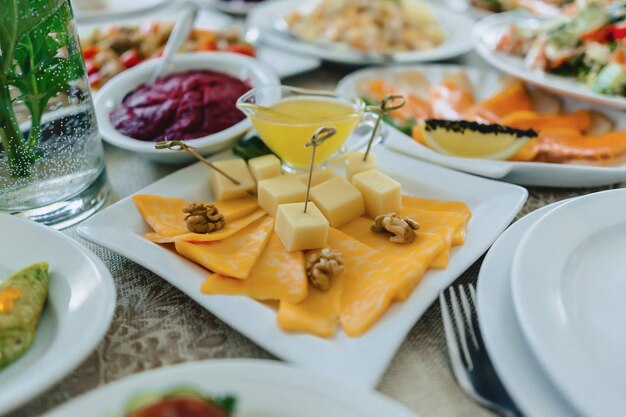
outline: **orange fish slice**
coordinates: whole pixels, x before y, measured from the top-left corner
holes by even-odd
[[[526,90],[521,82],[515,81],[510,84],[502,91],[484,100],[473,105],[465,114],[465,119],[486,123],[500,123],[501,119],[514,112],[521,111],[532,111],[533,107],[531,99]]]

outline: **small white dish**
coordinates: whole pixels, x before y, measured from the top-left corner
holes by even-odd
[[[468,36],[474,23],[472,19],[463,14],[451,11],[435,4],[430,4],[446,35],[446,40],[439,46],[430,50],[396,53],[386,57],[381,55],[367,53],[328,44],[313,44],[299,39],[289,33],[287,29],[283,28],[285,16],[296,9],[309,10],[320,0],[282,0],[265,2],[257,6],[249,13],[247,23],[248,27],[259,31],[262,40],[275,47],[298,54],[312,56],[329,61],[357,65],[391,62],[405,63],[426,62],[452,58],[470,51],[471,47],[471,42]]]
[[[395,151],[439,165],[477,175],[528,186],[545,186],[570,188],[577,187],[593,187],[613,184],[626,180],[626,164],[610,167],[532,162],[519,162],[464,158],[443,155],[420,144],[405,135],[391,137],[385,144]],[[464,71],[472,82],[477,101],[486,98],[501,90],[501,75],[496,71],[487,70],[464,66],[450,65],[432,65],[421,65],[377,67],[356,71],[343,78],[338,84],[337,91],[346,94],[360,96],[359,84],[369,79],[378,78],[392,81],[397,74],[412,71],[420,72],[432,84],[438,83],[447,72]],[[626,130],[626,119],[622,112],[599,106],[593,106],[577,100],[566,98],[563,102],[565,111],[569,112],[582,109],[593,109],[609,117],[615,125],[615,130]]]
[[[417,417],[414,413],[398,403],[376,392],[351,385],[343,384],[328,378],[293,368],[276,361],[239,359],[235,360],[211,360],[181,364],[140,373],[102,387],[80,397],[48,413],[45,417],[123,416],[129,400],[138,394],[147,393],[152,394],[165,393],[181,386],[195,389],[209,396],[233,395],[237,398],[235,417],[253,416],[290,417],[347,417],[351,416],[368,417],[392,416],[397,417]]]
[[[37,262],[49,261],[50,282],[47,303],[37,328],[36,338],[28,352],[0,371],[0,414],[4,414],[38,396],[76,368],[93,350],[104,336],[110,324],[116,303],[115,287],[111,275],[103,263],[92,253],[79,243],[48,227],[13,216],[0,214],[0,265],[1,281],[10,274]]]
[[[167,5],[170,1],[166,0],[135,0],[131,1],[125,0],[72,0],[73,10],[77,20],[81,22],[86,21],[99,21],[109,19],[116,19],[120,17],[130,16],[142,14],[156,10]]]
[[[511,295],[511,264],[519,243],[526,231],[544,215],[563,203],[558,202],[532,212],[514,223],[496,240],[483,261],[478,278],[477,295],[478,300],[476,305],[481,333],[491,360],[501,380],[517,406],[529,417],[573,417],[577,414],[550,380],[529,347],[516,316]]]
[[[626,407],[626,355],[626,305],[623,298],[626,293],[626,211],[626,189],[616,189],[592,194],[569,201],[551,211],[530,227],[520,242],[512,266],[512,295],[517,316],[531,348],[549,377],[580,414],[592,417],[601,416],[605,417],[622,416]]]
[[[144,234],[150,231],[129,197],[105,209],[80,225],[77,232],[84,238],[121,254],[149,269],[174,285],[212,313],[255,342],[277,356],[303,368],[326,373],[363,386],[372,387],[376,385],[407,333],[443,289],[451,283],[480,257],[515,216],[527,198],[527,191],[521,187],[471,176],[414,160],[380,146],[374,148],[379,168],[400,182],[405,194],[438,199],[466,202],[472,212],[472,218],[468,225],[467,240],[463,246],[453,248],[448,268],[444,270],[432,270],[427,273],[407,301],[394,304],[366,334],[359,338],[350,338],[340,331],[334,338],[324,339],[304,334],[293,334],[282,331],[276,323],[276,314],[272,308],[245,297],[202,295],[200,287],[207,274],[206,270],[176,254],[144,239]],[[140,193],[210,201],[212,197],[208,185],[207,168],[201,164],[195,164],[160,180],[140,191]],[[390,128],[392,136],[400,133]],[[222,158],[233,157],[223,153]]]
[[[291,76],[316,69],[321,65],[321,61],[316,58],[293,54],[267,45],[257,44],[255,47],[257,59],[269,66],[282,78]],[[149,13],[138,16],[133,15],[117,18],[113,21],[100,22],[86,21],[79,21],[77,27],[80,36],[87,36],[96,28],[105,28],[111,26],[141,26],[148,19],[153,21],[174,22],[185,12],[185,8],[181,8],[177,2],[167,7],[159,8]],[[233,18],[224,14],[203,8],[199,10],[195,24],[196,28],[208,30],[226,30],[235,24]],[[199,4],[204,0],[197,0]],[[255,42],[252,38],[249,42]]]
[[[95,98],[94,103],[100,133],[106,142],[126,150],[139,153],[151,159],[167,163],[182,163],[190,161],[194,158],[185,152],[177,152],[155,149],[154,142],[134,139],[123,134],[116,130],[110,120],[110,114],[122,101],[126,95],[134,90],[146,80],[158,64],[158,60],[150,60],[121,73],[104,85]],[[280,82],[277,76],[269,67],[255,59],[238,54],[218,52],[196,53],[175,56],[167,73],[173,73],[196,69],[211,70],[228,74],[248,82],[252,88],[264,85],[279,84]],[[222,131],[203,137],[184,141],[190,146],[196,147],[198,152],[204,155],[217,152],[231,146],[251,128],[251,122],[245,117],[242,121]]]
[[[262,1],[258,1],[230,0],[231,1],[223,0],[196,0],[197,3],[201,5],[209,5],[218,11],[234,15],[240,16],[244,16],[250,12],[255,7],[262,3]],[[266,2],[271,0],[263,0]]]
[[[538,85],[548,90],[579,99],[589,103],[610,107],[621,110],[626,110],[626,98],[596,93],[591,88],[571,77],[564,77],[530,69],[525,64],[523,58],[510,55],[496,50],[497,43],[507,28],[513,24],[520,24],[526,22],[537,22],[541,18],[534,17],[526,13],[514,12],[499,13],[488,16],[476,23],[471,33],[471,37],[474,48],[487,62],[502,71],[525,80],[530,83]]]

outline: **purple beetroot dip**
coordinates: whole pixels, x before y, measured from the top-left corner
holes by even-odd
[[[246,117],[237,109],[235,103],[240,96],[252,88],[239,79],[226,74],[205,70],[195,70],[169,75],[156,81],[150,85],[143,84],[125,96],[121,104],[109,115],[113,125],[120,133],[133,138],[146,141],[179,140],[198,138],[221,131],[234,125]]]

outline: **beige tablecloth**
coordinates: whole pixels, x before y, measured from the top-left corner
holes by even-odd
[[[111,271],[117,287],[118,305],[110,328],[105,338],[82,365],[54,387],[22,408],[11,413],[9,417],[29,417],[36,416],[80,394],[134,373],[187,361],[227,358],[254,358],[275,359],[268,353],[226,325],[174,287],[149,271],[122,256],[78,238],[73,227],[64,232],[82,243],[99,256]],[[415,325],[402,345],[378,387],[380,391],[404,404],[421,416],[428,417],[443,416],[447,417],[488,416],[493,415],[467,398],[457,386],[449,369],[439,306],[436,302]],[[174,171],[176,167],[154,163],[110,146],[106,146],[107,169],[113,194],[109,200],[110,204],[152,183],[157,179]],[[333,89],[338,80],[352,69],[346,67],[327,65],[317,71],[285,80],[286,84],[308,87]],[[530,197],[519,216],[555,201],[600,190],[594,189],[559,190],[551,189],[530,189]],[[460,277],[457,283],[475,282],[482,258]],[[459,61],[483,66],[477,57],[469,55]]]

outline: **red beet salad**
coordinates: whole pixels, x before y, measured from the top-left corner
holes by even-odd
[[[245,115],[237,109],[235,103],[240,96],[252,88],[240,79],[225,74],[206,70],[194,70],[166,76],[149,85],[142,84],[137,89],[125,96],[121,104],[110,115],[111,123],[120,133],[133,138],[146,141],[179,140],[198,138],[219,132],[232,126],[244,119]]]

